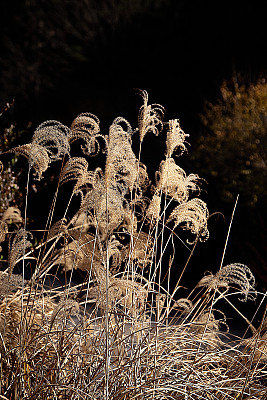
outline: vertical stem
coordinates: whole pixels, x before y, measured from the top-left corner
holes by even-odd
[[[231,220],[229,226],[226,240],[224,248],[221,262],[220,266],[220,270],[222,268],[224,259],[227,246],[229,238],[230,233],[233,220],[234,216],[238,201],[239,197],[239,195],[238,193],[236,200],[234,208],[232,213]]]
[[[105,365],[105,399],[108,400],[109,396],[109,390],[108,386],[109,376],[109,364],[110,360],[109,353],[109,317],[108,313],[109,301],[109,258],[108,249],[109,251],[108,241],[109,237],[108,236],[108,188],[106,185],[106,227],[107,231],[106,246],[106,272],[105,276],[106,292],[106,297],[105,318],[106,340],[105,346],[106,344]]]
[[[22,280],[21,301],[21,311],[20,332],[20,351],[21,349],[20,356],[20,374],[22,389],[22,393],[23,393],[25,389],[24,382],[25,377],[24,376],[24,362],[25,364],[24,355],[24,350],[23,348],[25,344],[24,335],[24,330],[23,332],[24,326],[23,322],[24,314],[23,300],[24,298],[24,290],[25,268],[25,260],[26,242],[26,238],[24,234],[23,239],[24,243],[24,247],[22,263]],[[29,186],[30,170],[31,168],[29,164],[29,166],[27,179],[26,192],[25,204],[24,217],[24,232],[26,232],[27,218],[28,196]],[[22,356],[23,358],[23,367],[22,364]]]

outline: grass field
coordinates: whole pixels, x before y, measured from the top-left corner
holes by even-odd
[[[56,121],[46,121],[37,128],[31,142],[7,151],[26,157],[29,165],[25,206],[22,215],[16,207],[6,209],[0,224],[0,238],[3,246],[8,246],[6,266],[0,273],[0,337],[1,359],[0,399],[16,400],[25,399],[101,399],[124,400],[132,399],[183,400],[205,399],[222,400],[267,400],[266,380],[267,337],[266,294],[256,292],[254,276],[246,265],[236,263],[224,265],[224,253],[215,274],[206,273],[196,286],[185,290],[183,283],[184,270],[190,269],[190,260],[196,246],[209,238],[208,222],[209,214],[207,206],[201,198],[201,179],[195,174],[187,174],[175,161],[186,152],[186,136],[177,119],[164,122],[164,108],[157,104],[149,105],[147,92],[143,91],[136,130],[122,116],[114,120],[107,135],[101,133],[98,117],[88,113],[80,114],[69,128]],[[45,227],[40,227],[43,236],[36,241],[27,225],[31,211],[27,199],[28,189],[34,180],[47,179],[47,172],[53,163],[60,166],[58,184]],[[147,168],[142,162],[142,147],[147,135],[153,138],[153,134],[164,136],[166,146],[164,156],[154,177],[148,176]],[[221,309],[222,302],[231,308],[231,315],[237,315],[247,326],[244,336],[235,338],[228,330],[228,317]],[[235,299],[252,302],[257,298],[254,317],[250,320],[238,310]],[[190,255],[182,269],[176,268],[176,240]],[[55,221],[55,211],[60,205],[58,200],[62,190],[67,203],[60,219]],[[104,155],[104,164],[91,169],[91,160]],[[139,136],[139,152],[135,154],[132,147],[132,139]],[[84,277],[78,282],[73,279],[78,270]],[[73,154],[73,147],[79,147],[80,155]],[[29,270],[33,271],[28,279],[24,278]],[[79,204],[73,212],[72,204]]]

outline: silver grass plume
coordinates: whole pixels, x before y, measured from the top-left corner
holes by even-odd
[[[69,235],[66,223],[67,222],[66,218],[63,218],[53,224],[49,230],[47,236],[47,241],[48,241],[56,237],[63,236],[64,236],[68,237]]]
[[[188,200],[190,193],[195,192],[200,190],[197,184],[199,179],[198,175],[194,174],[191,174],[187,176],[184,170],[176,164],[173,158],[169,157],[164,160],[160,163],[159,169],[156,173],[156,187],[159,192],[161,191],[174,199],[179,202],[184,202]]]
[[[192,311],[193,307],[194,306],[192,301],[189,299],[185,298],[181,298],[177,300],[173,303],[172,309],[177,309],[181,311],[183,313],[188,313]]]
[[[138,123],[138,127],[140,139],[140,142],[143,142],[144,136],[149,132],[153,132],[156,136],[162,130],[163,126],[162,120],[164,113],[164,109],[161,105],[157,104],[148,105],[148,93],[144,90],[145,91],[140,91],[144,101],[144,103],[141,107],[139,112]]]
[[[213,274],[209,274],[203,277],[200,281],[197,286],[199,287],[203,286],[209,288],[210,290],[214,290],[218,288],[223,288],[227,290],[230,288],[237,287],[239,288],[242,296],[240,299],[242,301],[247,301],[247,299],[253,299],[256,297],[255,282],[255,278],[252,273],[250,269],[245,265],[238,263],[234,263],[223,267],[214,275]]]
[[[108,307],[111,312],[116,315],[123,315],[127,317],[133,318],[133,323],[137,322],[135,319],[142,315],[145,309],[146,302],[148,295],[150,289],[151,291],[150,285],[145,286],[139,282],[129,279],[118,278],[113,276],[111,276],[109,280],[109,292]],[[99,284],[92,289],[91,294],[97,300],[97,304],[100,308],[105,309],[106,305],[106,296],[105,292],[106,290],[105,286],[103,282],[99,282]]]
[[[109,130],[108,145],[107,160],[106,158],[105,178],[107,187],[116,186],[119,182],[126,186],[126,188],[132,191],[138,178],[138,162],[132,148],[132,129],[129,123],[124,118],[118,117],[113,122]],[[123,125],[127,126],[125,131]]]
[[[32,141],[32,145],[37,144],[43,147],[48,151],[49,157],[51,161],[56,161],[62,158],[64,155],[69,154],[70,148],[68,140],[69,128],[61,123],[54,120],[50,120],[43,123],[37,127],[33,136]]]
[[[60,185],[72,181],[77,181],[73,189],[73,194],[78,194],[79,192],[83,198],[83,189],[86,190],[87,186],[92,187],[96,181],[95,175],[95,171],[88,171],[88,163],[86,159],[82,157],[73,157],[68,160],[63,169],[60,178]]]
[[[74,269],[78,269],[88,271],[92,268],[94,273],[97,278],[97,281],[104,279],[103,258],[99,248],[98,247],[95,242],[95,237],[90,234],[84,234],[80,235],[80,233],[75,234],[74,231],[71,236],[72,240],[59,250],[55,255],[53,260],[54,264],[59,264],[63,265],[64,270],[67,271]]]
[[[174,220],[175,227],[179,226],[183,229],[189,230],[194,235],[202,241],[206,241],[209,236],[209,232],[207,226],[207,220],[209,215],[207,207],[205,202],[198,198],[194,198],[184,203],[178,205],[172,212],[169,217],[168,222]]]
[[[127,314],[132,317],[136,317],[142,313],[145,308],[146,301],[148,296],[148,287],[145,288],[141,283],[128,279],[119,278],[111,277],[109,288],[111,295],[110,297],[112,302],[117,306],[119,305],[126,309]]]
[[[184,133],[180,125],[180,123],[178,119],[172,119],[174,120],[169,120],[169,128],[167,132],[166,145],[166,157],[171,157],[174,152],[175,152],[178,148],[180,152],[180,156],[186,150],[185,141],[186,137],[190,136],[189,135]]]
[[[80,232],[76,233],[72,232],[71,237],[72,240],[59,250],[55,255],[53,261],[54,264],[59,264],[63,265],[64,270],[67,271],[75,269],[79,269],[85,271],[92,271],[94,277],[99,287],[105,286],[105,271],[106,253],[105,249],[99,247],[99,243],[96,237],[87,233],[80,234]],[[108,244],[109,248],[108,257],[113,260],[110,265],[110,270],[116,271],[121,262],[120,242],[113,237],[110,237]]]
[[[46,149],[43,147],[37,144],[33,144],[29,143],[31,144],[27,144],[16,147],[10,151],[20,155],[25,156],[28,160],[30,168],[33,168],[35,172],[36,179],[39,180],[42,178],[42,174],[47,170],[50,164],[50,160],[49,155]]]
[[[28,237],[32,238],[32,233],[28,232],[23,229],[19,229],[16,233],[12,241],[9,242],[8,257],[8,265],[9,275],[11,276],[13,270],[16,263],[20,258],[24,256],[26,249],[30,247],[32,245],[30,241],[26,239]]]
[[[153,255],[153,247],[154,243],[150,235],[144,232],[140,231],[141,232],[131,233],[132,243],[126,246],[122,249],[123,259],[130,264],[132,263],[142,269],[151,263]]]
[[[146,215],[148,219],[157,221],[160,219],[161,205],[161,197],[160,192],[157,191],[153,196],[151,201],[147,209],[146,214]]]
[[[23,280],[22,276],[17,274],[13,274],[9,275],[7,272],[1,271],[0,272],[0,301],[2,301],[3,300],[5,296],[7,296],[12,293],[17,291],[18,287],[19,289],[23,284]],[[24,279],[24,283],[25,285],[25,281]]]
[[[28,160],[29,166],[35,170],[36,179],[39,180],[42,178],[42,174],[46,171],[52,161],[56,161],[62,158],[64,155],[69,154],[70,146],[67,137],[69,128],[57,121],[51,120],[43,123],[37,127],[33,136],[31,143],[16,147],[9,151],[25,156]]]
[[[100,126],[99,128],[100,123],[99,119],[93,114],[89,113],[80,113],[74,120],[71,125],[70,129],[68,133],[68,139],[70,144],[77,140],[82,140],[86,145],[81,147],[84,153],[90,155],[95,155],[99,153],[100,147],[98,140],[100,137],[105,140],[104,136],[100,134]]]
[[[125,192],[118,187],[114,186],[106,188],[103,179],[99,179],[89,191],[86,194],[83,199],[80,209],[80,213],[84,213],[88,216],[92,226],[97,227],[101,236],[101,240],[105,240],[106,236],[114,231],[123,221],[126,201],[124,197]]]

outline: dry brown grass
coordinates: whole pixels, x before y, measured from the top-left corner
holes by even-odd
[[[5,218],[0,225],[0,238],[9,241],[9,268],[0,274],[0,338],[1,360],[0,398],[13,400],[28,399],[108,399],[117,400],[140,399],[181,400],[214,399],[219,400],[266,399],[266,320],[263,314],[261,326],[256,329],[251,321],[247,321],[251,334],[249,338],[231,341],[227,331],[227,318],[219,309],[220,300],[224,299],[230,304],[235,294],[245,301],[256,297],[255,280],[248,267],[241,264],[221,265],[217,273],[205,276],[186,298],[181,296],[179,283],[183,272],[173,271],[172,257],[167,268],[164,264],[167,243],[181,234],[181,241],[186,240],[185,233],[189,233],[185,247],[190,249],[190,257],[198,240],[207,240],[209,234],[207,222],[209,214],[205,203],[194,195],[200,194],[199,177],[193,174],[187,175],[176,163],[173,156],[185,152],[185,135],[176,119],[163,124],[163,106],[149,105],[147,92],[142,92],[144,102],[139,115],[138,126],[140,149],[138,159],[132,149],[132,136],[134,132],[126,119],[116,117],[107,136],[100,134],[99,120],[89,112],[78,116],[69,129],[56,121],[48,121],[37,128],[32,143],[13,149],[29,159],[29,180],[33,169],[39,180],[53,161],[63,160],[57,193],[68,183],[74,182],[68,206],[59,221],[53,221],[53,207],[49,216],[43,239],[38,245],[32,247],[25,220],[17,220],[17,233],[8,232]],[[160,165],[153,184],[149,180],[146,168],[141,162],[142,157],[141,146],[147,133],[158,134],[167,127],[165,158]],[[88,158],[100,151],[102,144],[106,152],[105,168],[88,169]],[[68,278],[60,288],[47,282],[58,279],[56,268],[64,271]],[[77,269],[87,272],[85,281],[79,284],[72,284],[72,274]],[[78,140],[83,141],[81,157],[71,157],[71,144]],[[69,215],[69,206],[75,196],[80,196],[80,205],[76,213]],[[30,280],[26,281],[24,277],[28,261],[34,264],[35,269]],[[168,288],[172,279],[177,279],[176,289],[172,292],[162,285],[164,277]],[[22,276],[12,274],[15,265],[21,265]],[[262,305],[266,295],[260,293]],[[30,211],[26,205],[25,216]]]

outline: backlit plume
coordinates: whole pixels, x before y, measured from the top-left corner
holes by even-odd
[[[152,132],[157,136],[164,126],[162,120],[164,113],[164,109],[160,104],[156,104],[148,105],[148,93],[145,91],[140,91],[144,101],[144,105],[140,108],[138,120],[138,127],[140,139],[141,143],[148,132]]]
[[[176,150],[180,150],[180,156],[186,150],[185,141],[186,137],[190,136],[189,135],[184,133],[180,125],[179,119],[169,120],[169,128],[167,132],[166,145],[166,155],[167,157],[171,157]]]

